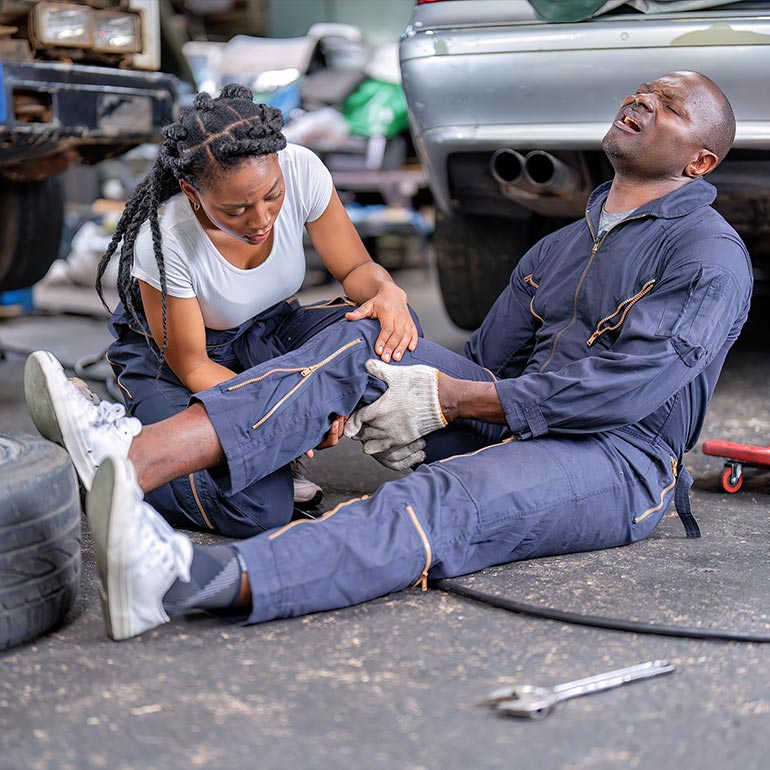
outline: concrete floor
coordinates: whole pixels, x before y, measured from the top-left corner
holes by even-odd
[[[33,642],[0,654],[0,769],[174,768],[432,769],[539,768],[645,768],[758,769],[767,767],[770,659],[769,645],[684,639],[587,628],[510,613],[436,590],[403,592],[345,610],[240,629],[205,616],[180,620],[119,645],[104,636],[95,580],[93,547],[84,529],[82,589],[76,606],[64,626]],[[696,481],[692,503],[704,535],[699,541],[686,540],[675,513],[669,512],[650,540],[624,549],[526,562],[484,571],[459,583],[524,602],[591,614],[689,626],[718,627],[770,635],[768,548],[770,475],[756,475],[737,495],[727,496],[716,489],[721,463],[695,449],[687,458]],[[23,351],[45,346],[69,365],[102,349],[109,339],[103,319],[60,313],[0,321],[0,343],[9,351],[0,364],[0,422],[4,430],[35,431],[24,409],[22,387]],[[702,438],[722,438],[766,445],[770,434],[769,363],[760,320],[753,324],[754,341],[743,342],[731,355],[707,418]],[[509,719],[472,705],[492,689],[515,681],[548,685],[656,658],[666,658],[678,666],[674,674],[570,702],[540,723]],[[348,442],[312,461],[310,475],[327,489],[327,504],[370,490],[395,475],[360,455],[357,445]],[[422,318],[426,335],[458,350],[466,336],[452,327],[441,308],[432,271],[416,269],[397,275]],[[90,294],[57,289],[40,298],[48,312],[98,310]],[[305,293],[308,300],[327,294],[323,287]]]

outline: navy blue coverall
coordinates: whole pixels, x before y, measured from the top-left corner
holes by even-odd
[[[460,357],[422,338],[414,352],[405,354],[399,365],[427,363],[461,379],[494,380],[507,421],[506,427],[460,420],[428,437],[428,463],[403,478],[384,484],[369,498],[349,501],[316,521],[298,521],[235,544],[248,566],[253,605],[247,623],[346,606],[435,578],[454,576],[512,560],[623,545],[649,536],[671,502],[683,454],[695,444],[721,367],[747,316],[753,282],[748,252],[734,231],[711,206],[716,189],[700,179],[640,208],[601,239],[595,233],[609,182],[592,193],[585,218],[544,238],[521,259],[508,285]],[[203,403],[227,455],[219,480],[224,495],[235,493],[321,442],[333,414],[347,414],[377,398],[386,386],[363,369],[379,330],[376,322],[341,320],[314,335],[305,345],[193,397]]]
[[[248,537],[291,521],[294,509],[292,477],[288,458],[285,464],[257,477],[237,490],[224,493],[221,480],[224,470],[217,468],[197,472],[170,482],[148,493],[145,498],[172,526],[216,532],[233,537]],[[206,330],[206,347],[209,358],[235,372],[240,372],[299,348],[320,331],[340,319],[357,304],[341,297],[302,308],[295,298],[280,303],[232,330]],[[166,362],[160,363],[159,350],[152,340],[145,319],[135,320],[120,304],[110,321],[110,328],[115,340],[108,349],[107,357],[113,368],[128,411],[146,424],[155,423],[179,413],[189,405],[192,393],[176,376]]]

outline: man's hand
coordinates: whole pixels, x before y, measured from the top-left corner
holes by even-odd
[[[396,367],[375,359],[369,359],[366,364],[367,372],[388,384],[388,389],[379,399],[355,412],[349,417],[344,434],[362,442],[365,454],[386,456],[394,450],[406,448],[422,437],[447,425],[438,397],[438,369],[423,365]],[[397,462],[402,462],[404,458],[399,457]]]
[[[403,447],[397,447],[382,453],[377,453],[372,455],[379,463],[393,470],[400,471],[408,470],[413,468],[424,461],[426,456],[424,451],[426,444],[425,439],[421,438]]]

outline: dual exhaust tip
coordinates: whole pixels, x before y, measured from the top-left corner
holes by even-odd
[[[554,193],[563,195],[576,189],[580,184],[580,176],[576,170],[551,154],[543,150],[533,150],[525,155],[513,149],[501,148],[494,153],[490,161],[490,170],[494,178],[504,191],[516,188],[538,194]]]

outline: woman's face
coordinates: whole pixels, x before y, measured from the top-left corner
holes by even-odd
[[[240,241],[257,246],[267,241],[283,204],[285,193],[284,179],[276,154],[244,159],[238,166],[221,173],[209,181],[204,189],[198,191],[185,182],[179,183],[194,205],[199,202],[201,213],[217,228]]]

